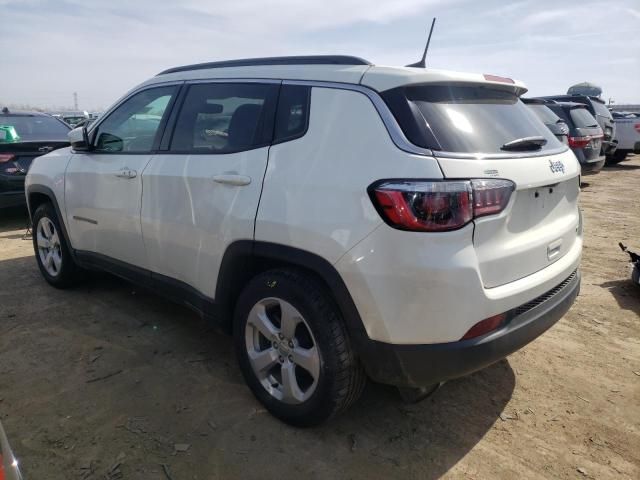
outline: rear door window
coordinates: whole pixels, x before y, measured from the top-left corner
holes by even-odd
[[[210,83],[190,85],[179,114],[170,147],[171,152],[219,154],[248,150],[270,144],[273,134],[273,125],[276,102],[279,85],[275,84],[247,83]]]
[[[404,87],[400,87],[401,93],[390,91],[382,93],[388,104],[409,140],[417,145],[435,150],[459,153],[509,153],[500,148],[507,143],[526,137],[542,137],[548,142],[534,152],[553,150],[563,146],[534,113],[512,91],[491,86],[479,85],[444,85],[430,84]],[[408,104],[404,107],[398,97],[403,98]]]

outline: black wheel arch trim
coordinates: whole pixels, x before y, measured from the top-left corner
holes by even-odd
[[[27,187],[26,195],[29,218],[32,227],[33,229],[33,219],[34,209],[32,207],[32,203],[31,199],[33,194],[40,194],[48,197],[53,206],[59,222],[62,234],[74,261],[76,260],[75,250],[73,248],[66,227],[65,217],[64,217],[60,208],[55,194],[52,189],[46,186],[38,184],[32,184]]]
[[[338,272],[332,264],[320,256],[311,252],[293,247],[269,242],[248,240],[240,240],[229,245],[222,259],[218,276],[215,295],[216,302],[222,310],[232,315],[236,300],[241,290],[251,278],[262,271],[278,267],[289,266],[308,271],[316,275],[326,286],[340,310],[356,350],[361,350],[363,343],[370,341],[359,313],[346,285]]]

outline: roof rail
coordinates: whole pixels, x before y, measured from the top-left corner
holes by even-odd
[[[289,65],[373,65],[369,62],[361,58],[353,56],[337,55],[317,55],[315,56],[294,56],[272,57],[245,59],[211,62],[175,67],[162,71],[158,75],[195,70],[219,68],[254,66]]]

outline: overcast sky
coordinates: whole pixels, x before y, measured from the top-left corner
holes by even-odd
[[[36,106],[73,106],[73,91],[77,92],[81,109],[105,108],[133,86],[167,67],[198,62],[247,57],[306,54],[348,54],[360,56],[376,64],[404,65],[419,60],[432,15],[438,17],[428,59],[429,67],[496,74],[523,79],[533,95],[565,93],[569,85],[588,80],[603,87],[605,100],[611,97],[618,103],[640,103],[640,0],[623,0],[595,2],[567,0],[482,1],[472,0],[189,0],[0,0],[0,104],[30,104]]]

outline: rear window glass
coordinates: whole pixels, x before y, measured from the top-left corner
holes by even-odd
[[[539,104],[529,104],[528,107],[546,124],[555,124],[558,120],[562,120],[554,112],[550,110],[547,106]]]
[[[576,127],[580,128],[589,127],[598,127],[598,123],[590,112],[585,108],[575,108],[570,110],[571,118]]]
[[[501,148],[506,143],[526,137],[542,137],[548,141],[540,150],[548,150],[558,148],[562,145],[533,112],[513,93],[508,90],[482,85],[420,85],[418,86],[401,87],[409,108],[401,116],[402,108],[398,108],[398,95],[396,94],[390,106],[409,140],[419,145],[436,150],[460,153],[509,153]],[[420,136],[418,130],[428,130],[430,134]],[[414,125],[407,125],[407,121],[412,121]]]
[[[70,129],[57,119],[47,116],[10,115],[8,116],[0,116],[0,143],[47,140],[67,140],[67,135]]]

